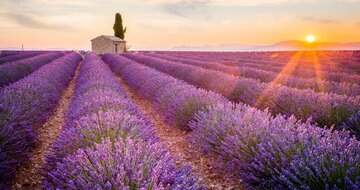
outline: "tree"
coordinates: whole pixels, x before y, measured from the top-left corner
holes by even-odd
[[[114,31],[114,36],[118,37],[122,39],[126,38],[125,37],[126,29],[126,26],[124,30],[122,22],[122,17],[120,13],[116,13],[115,18],[115,22],[113,27]]]

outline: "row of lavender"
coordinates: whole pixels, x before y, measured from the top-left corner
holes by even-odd
[[[15,55],[15,54],[19,53],[19,51],[13,50],[1,50],[0,53],[0,58],[11,55]]]
[[[179,169],[175,167],[173,159],[166,148],[160,143],[151,124],[137,106],[130,101],[121,85],[109,68],[97,55],[91,53],[86,55],[80,69],[78,78],[76,82],[75,97],[72,101],[67,116],[67,120],[60,135],[52,148],[52,155],[47,158],[46,174],[44,183],[46,189],[200,189],[195,178],[191,174],[189,167],[185,166]]]
[[[310,75],[314,73],[314,68],[315,64],[318,67],[319,71],[323,71],[325,73],[338,73],[356,75],[360,74],[360,70],[357,65],[359,58],[353,55],[357,52],[338,51],[301,51],[297,52],[233,52],[235,53],[226,52],[171,52],[172,55],[176,55],[184,57],[192,57],[199,60],[215,60],[224,61],[231,64],[238,63],[247,63],[254,64],[271,66],[278,69],[284,68],[290,62],[296,62],[296,72],[304,72]]]
[[[46,64],[64,55],[64,53],[62,52],[51,52],[49,53],[45,53],[32,57],[23,59],[16,61],[10,62],[0,65],[0,88],[10,84],[28,75],[37,69]]]
[[[0,65],[7,62],[10,62],[19,60],[31,57],[38,55],[40,55],[47,52],[43,51],[26,51],[24,52],[15,52],[7,54],[4,52],[5,53],[4,56],[2,52],[1,56],[2,55],[0,58]]]
[[[261,70],[250,67],[236,67],[228,66],[214,62],[209,62],[171,56],[171,54],[145,54],[147,55],[164,59],[169,61],[178,62],[191,65],[198,66],[208,69],[219,71],[236,76],[256,79],[262,82],[270,83],[270,82],[286,86],[293,88],[304,89],[312,89],[318,92],[329,92],[338,94],[342,95],[355,96],[360,95],[360,87],[358,84],[344,83],[340,83],[331,81],[327,81],[319,79],[307,79],[281,74],[274,72]]]
[[[268,58],[267,60],[259,61],[256,54],[252,60],[246,61],[239,58],[237,54],[232,55],[234,56],[227,57],[221,54],[210,53],[206,52],[199,52],[187,54],[168,52],[173,56],[192,59],[195,60],[207,61],[219,63],[229,66],[249,67],[258,69],[266,71],[270,71],[287,75],[290,75],[302,78],[317,78],[321,77],[322,80],[332,81],[336,82],[340,82],[353,83],[360,84],[360,76],[355,74],[341,73],[334,71],[323,71],[319,63],[311,63],[311,69],[299,69],[299,61],[297,57],[301,57],[301,54],[291,60],[286,62],[288,64],[284,65],[278,66],[268,63],[269,62]],[[353,61],[354,67],[358,67],[358,61]],[[346,68],[346,65],[339,67],[342,68]],[[284,71],[285,66],[288,68]]]
[[[4,88],[0,92],[0,189],[5,189],[11,183],[11,179],[15,176],[17,166],[22,163],[28,160],[29,153],[36,144],[36,131],[38,127],[42,125],[53,112],[63,92],[75,73],[75,70],[81,58],[77,53],[70,53],[54,61],[39,69],[30,75]]]
[[[311,69],[307,71],[306,71],[299,69],[294,69],[294,67],[290,67],[285,70],[284,71],[284,66],[274,67],[276,66],[268,65],[258,64],[250,62],[237,62],[238,67],[239,66],[243,66],[255,68],[266,71],[270,71],[283,74],[285,75],[289,75],[307,79],[310,78],[315,79],[319,79],[323,80],[336,82],[343,83],[360,84],[360,79],[359,75],[343,73],[332,72],[322,71],[317,67],[319,66],[315,66]],[[295,61],[288,63],[296,66],[297,61]]]
[[[334,125],[338,128],[352,116],[359,111],[360,97],[350,97],[333,94],[319,93],[307,89],[303,90],[296,89],[269,83],[262,83],[256,80],[252,79],[235,77],[218,71],[214,71],[195,66],[172,62],[157,58],[142,55],[124,54],[125,57],[132,59],[146,65],[157,69],[198,87],[213,91],[226,97],[231,101],[237,103],[242,102],[261,109],[268,109],[273,115],[280,114],[288,116],[294,115],[297,118],[306,121],[310,117],[321,126],[329,126]],[[357,133],[358,137],[360,137],[360,134]]]
[[[317,127],[308,123],[298,122],[294,117],[286,118],[282,116],[272,117],[267,111],[263,111],[241,104],[233,104],[216,94],[199,89],[158,71],[135,62],[124,57],[112,54],[106,54],[102,57],[110,66],[114,72],[118,73],[130,86],[145,98],[151,100],[153,104],[169,118],[171,123],[175,123],[184,130],[192,130],[189,140],[202,150],[206,154],[216,158],[218,162],[214,163],[221,172],[225,172],[235,178],[240,183],[244,182],[250,189],[360,189],[360,142],[353,138],[350,138],[348,132],[335,132]]]
[[[198,54],[198,52],[172,52],[178,55],[188,56],[199,55],[198,57],[204,59],[211,57],[218,57],[229,60],[231,59],[248,60],[252,60],[260,62],[268,61],[270,63],[274,65],[283,65],[297,54],[301,53],[307,55],[311,55],[316,54],[321,64],[327,67],[331,67],[338,66],[338,64],[348,64],[343,66],[353,65],[352,61],[357,60],[360,58],[358,55],[360,51],[256,51],[254,52],[206,52]],[[300,59],[301,63],[308,63],[305,61],[312,61],[313,56],[305,56]],[[335,61],[337,63],[331,63]]]
[[[0,58],[3,58],[4,57],[18,54],[32,52],[46,52],[44,51],[31,51],[15,50],[0,50]]]
[[[355,56],[354,51],[307,51],[301,52],[268,52],[266,56],[260,56],[266,53],[263,52],[255,54],[248,53],[242,54],[244,56],[239,59],[243,61],[249,60],[251,62],[256,62],[270,64],[277,66],[285,66],[288,62],[297,58],[298,65],[298,69],[313,70],[314,64],[318,64],[321,71],[333,72],[337,73],[356,74],[354,75],[360,74],[360,70],[358,68],[356,63],[359,59]]]

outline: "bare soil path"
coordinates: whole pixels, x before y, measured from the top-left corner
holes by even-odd
[[[70,102],[74,96],[75,84],[78,75],[81,61],[77,68],[74,76],[66,90],[63,92],[62,97],[53,115],[49,117],[46,123],[41,127],[37,130],[39,144],[33,151],[30,156],[31,156],[29,162],[25,164],[20,166],[16,177],[12,189],[16,190],[23,189],[32,189],[36,190],[43,189],[42,182],[43,179],[42,174],[42,167],[44,166],[46,159],[50,152],[49,151],[51,147],[54,142],[58,137],[65,122],[66,113],[68,109]]]
[[[214,169],[211,165],[211,158],[203,155],[191,144],[186,141],[186,138],[189,133],[180,129],[176,126],[172,126],[166,123],[162,114],[154,108],[151,102],[143,98],[134,92],[129,85],[128,85],[119,77],[117,77],[134,103],[138,105],[145,113],[146,116],[150,119],[152,123],[155,128],[157,134],[164,145],[169,149],[171,154],[177,159],[177,163],[178,167],[184,163],[190,164],[195,174],[203,183],[207,189],[222,190],[234,190],[245,189],[244,187],[234,184],[236,183],[232,180],[223,176],[220,176],[213,171]]]

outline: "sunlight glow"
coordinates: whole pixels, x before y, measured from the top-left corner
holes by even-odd
[[[311,43],[315,41],[315,37],[313,35],[309,35],[306,37],[306,41],[309,43]]]
[[[271,83],[279,84],[286,83],[295,70],[299,65],[299,62],[302,57],[303,57],[304,51],[297,51],[291,59],[284,67],[279,73],[278,75]],[[267,107],[263,105],[264,100],[266,100],[266,98],[271,97],[272,91],[271,85],[268,85],[270,86],[266,89],[264,89],[263,93],[257,100],[255,104],[256,106],[263,107]]]
[[[316,75],[317,89],[319,92],[323,92],[329,89],[325,89],[324,81],[322,73],[321,63],[319,61],[319,53],[315,51],[312,51],[310,57],[312,58],[313,66],[313,70],[314,70]]]

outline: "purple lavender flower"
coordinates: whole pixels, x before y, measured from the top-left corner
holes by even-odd
[[[64,53],[60,52],[48,52],[50,53],[45,53],[32,57],[26,59],[22,59],[17,61],[4,63],[5,64],[0,65],[0,87],[2,87],[10,84],[30,74],[37,69],[46,64],[64,55]]]
[[[359,109],[358,113],[355,114],[351,117],[350,117],[348,121],[344,122],[343,126],[345,129],[350,131],[351,135],[355,135],[358,140],[360,140],[360,111]]]
[[[95,187],[101,189],[182,189],[186,188],[191,189],[198,189],[196,185],[188,186],[182,186],[173,176],[181,177],[187,172],[181,172],[182,176],[177,176],[178,174],[168,151],[160,144],[140,141],[136,142],[128,138],[117,141],[114,143],[107,139],[91,148],[81,149],[75,153],[66,157],[62,163],[58,163],[55,170],[49,173],[50,178],[45,185],[47,189],[92,189]]]
[[[86,55],[77,79],[75,92],[76,96],[71,103],[67,116],[67,121],[59,137],[52,147],[52,155],[47,158],[47,164],[45,168],[45,178],[44,183],[47,189],[89,189],[173,189],[201,189],[188,166],[176,168],[168,150],[159,142],[152,125],[136,105],[131,102],[122,87],[106,64],[102,62],[100,58],[91,53]]]
[[[177,60],[174,58],[180,58],[183,62],[187,62],[190,59],[193,64],[199,61],[224,65],[231,67],[250,68],[262,71],[270,71],[287,75],[287,77],[293,76],[304,79],[319,80],[319,76],[321,77],[320,81],[322,80],[340,83],[360,84],[360,71],[358,65],[358,59],[356,55],[358,51],[351,52],[341,51],[337,52],[335,51],[323,52],[319,53],[309,52],[310,54],[306,54],[299,56],[305,58],[310,58],[310,60],[297,60],[294,65],[290,66],[289,72],[282,72],[285,66],[289,67],[289,62],[301,52],[176,52],[170,51],[172,52],[161,52],[151,53],[150,55],[162,56],[167,55],[173,56],[172,61]],[[320,59],[320,70],[314,68],[314,62],[313,57],[316,56]],[[329,62],[329,58],[334,60]],[[338,62],[335,65],[333,61]],[[213,65],[209,65],[208,67],[213,67]],[[246,77],[248,77],[247,73],[245,73]]]
[[[286,74],[282,74],[277,72],[255,68],[248,66],[228,66],[218,62],[215,58],[209,58],[206,60],[196,60],[196,56],[189,58],[174,56],[173,53],[158,54],[154,53],[148,53],[143,55],[161,58],[169,61],[182,63],[195,66],[199,66],[204,68],[223,72],[231,75],[249,78],[258,79],[259,81],[268,83],[271,82],[279,84],[293,88],[304,89],[312,89],[318,92],[330,92],[338,94],[343,95],[355,96],[360,95],[360,88],[358,84],[345,83],[341,83],[332,81],[328,81],[320,79],[314,80],[314,78],[310,78],[310,79],[293,76]]]
[[[250,189],[324,189],[328,186],[331,190],[336,187],[345,189],[351,185],[360,187],[358,179],[359,174],[360,150],[359,142],[349,136],[348,132],[334,132],[314,126],[309,123],[301,123],[292,117],[287,119],[281,116],[271,117],[270,113],[257,110],[248,106],[228,104],[219,104],[209,108],[207,112],[201,112],[197,114],[196,118],[190,125],[194,130],[191,135],[191,141],[209,155],[216,157],[219,161],[218,165],[222,167],[236,178],[245,182]]]
[[[273,116],[268,110],[262,111],[247,105],[239,104],[233,104],[222,99],[211,98],[211,93],[197,89],[156,70],[143,66],[117,55],[105,54],[103,58],[131,87],[151,101],[171,120],[180,123],[177,119],[178,114],[171,113],[179,113],[188,114],[188,120],[181,120],[185,123],[191,121],[188,125],[192,130],[189,140],[207,154],[218,159],[217,165],[234,177],[252,189],[334,189],[339,188],[346,189],[354,189],[359,188],[359,168],[360,156],[359,142],[349,137],[349,133],[340,131],[332,132],[331,130],[323,129],[311,124],[311,119],[304,123],[291,116]],[[177,104],[183,100],[197,101],[202,102],[201,98],[207,100],[211,100],[204,109],[187,109],[188,104]],[[165,70],[177,72],[180,76],[186,74],[185,69],[180,71],[170,66]],[[299,103],[297,99],[298,95],[291,99],[291,94],[287,94],[290,101],[294,106]],[[244,88],[249,89],[255,88],[244,81]],[[192,99],[187,97],[197,97],[193,95],[201,94],[203,96]],[[298,113],[312,113],[305,109]],[[151,62],[155,65],[160,63]],[[199,80],[195,78],[190,80]]]
[[[219,102],[226,101],[223,97],[212,92],[207,92],[204,90],[199,90],[192,86],[167,75],[165,75],[153,69],[148,68],[126,58],[109,54],[105,54],[103,58],[110,66],[113,70],[118,72],[127,83],[135,90],[144,97],[156,102],[157,107],[163,112],[167,118],[170,118],[169,122],[173,122],[179,124],[184,130],[189,130],[188,123],[197,112],[206,109],[207,106]],[[137,72],[137,75],[132,74]]]
[[[84,116],[72,122],[70,122],[66,125],[52,148],[52,156],[48,160],[49,170],[53,167],[56,162],[61,162],[64,157],[73,153],[80,148],[92,147],[95,143],[100,143],[103,139],[108,138],[114,143],[114,139],[122,138],[123,139],[130,138],[134,140],[141,139],[147,141],[154,142],[158,141],[154,130],[147,120],[135,115],[131,115],[125,110],[107,110],[105,111],[99,111],[95,113]]]
[[[247,78],[237,77],[217,71],[208,70],[200,67],[173,62],[153,57],[142,55],[128,54],[124,54],[124,56],[143,64],[159,70],[201,88],[213,91],[226,97],[230,100],[236,103],[241,102],[263,109],[269,108],[270,112],[275,115],[280,113],[289,117],[294,114],[296,118],[306,121],[311,116],[315,122],[322,127],[334,125],[338,128],[345,121],[352,115],[358,111],[360,103],[360,97],[351,97],[328,93],[318,93],[308,89],[301,90],[287,87],[271,83],[262,83],[256,80]]]
[[[4,52],[4,50],[1,54],[0,60],[0,64],[6,63],[28,58],[39,55],[47,52],[45,51],[10,51]]]
[[[75,73],[75,70],[81,58],[77,53],[69,53],[63,57],[55,60],[37,70],[28,76],[0,90],[0,177],[1,185],[5,186],[10,184],[16,172],[16,167],[21,163],[27,161],[30,150],[35,146],[36,140],[36,135],[35,131],[37,127],[41,126],[52,113],[61,97],[61,94],[66,88]]]

